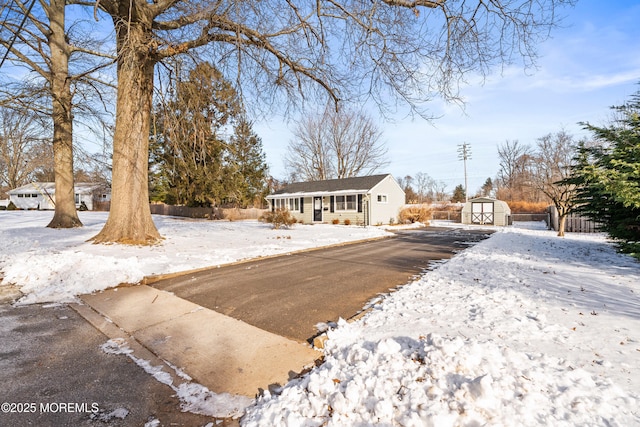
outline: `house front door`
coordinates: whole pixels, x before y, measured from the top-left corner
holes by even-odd
[[[313,221],[316,222],[322,222],[322,197],[314,197],[313,200]]]

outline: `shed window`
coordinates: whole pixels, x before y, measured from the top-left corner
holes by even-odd
[[[355,211],[357,208],[357,195],[345,195],[343,196],[335,196],[335,204],[336,202],[335,209],[337,211]]]

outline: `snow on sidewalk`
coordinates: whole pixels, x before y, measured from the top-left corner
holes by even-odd
[[[640,425],[639,399],[640,381],[640,265],[630,257],[618,254],[602,235],[571,235],[559,239],[550,231],[506,228],[392,294],[360,321],[349,324],[343,322],[329,334],[325,363],[300,380],[285,387],[280,395],[262,397],[243,419],[243,426],[294,426],[397,425],[402,426],[559,425]]]

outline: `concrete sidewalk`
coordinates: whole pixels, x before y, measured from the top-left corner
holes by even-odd
[[[170,293],[143,285],[113,288],[93,295],[80,296],[85,305],[75,305],[75,310],[110,338],[129,338],[135,356],[145,360],[152,358],[168,362],[214,392],[254,397],[262,390],[285,384],[291,377],[312,365],[322,355],[307,345],[265,331],[180,298]]]

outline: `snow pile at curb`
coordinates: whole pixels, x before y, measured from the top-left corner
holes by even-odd
[[[620,418],[620,408],[632,408],[636,401],[608,381],[595,378],[582,369],[573,369],[566,360],[516,352],[492,342],[479,342],[458,337],[447,338],[432,334],[417,340],[407,337],[389,338],[376,342],[363,341],[346,348],[335,349],[322,366],[296,384],[286,388],[279,397],[264,396],[258,406],[249,410],[243,420],[243,426],[276,425],[299,426],[390,425],[411,426],[502,425],[615,425]]]

